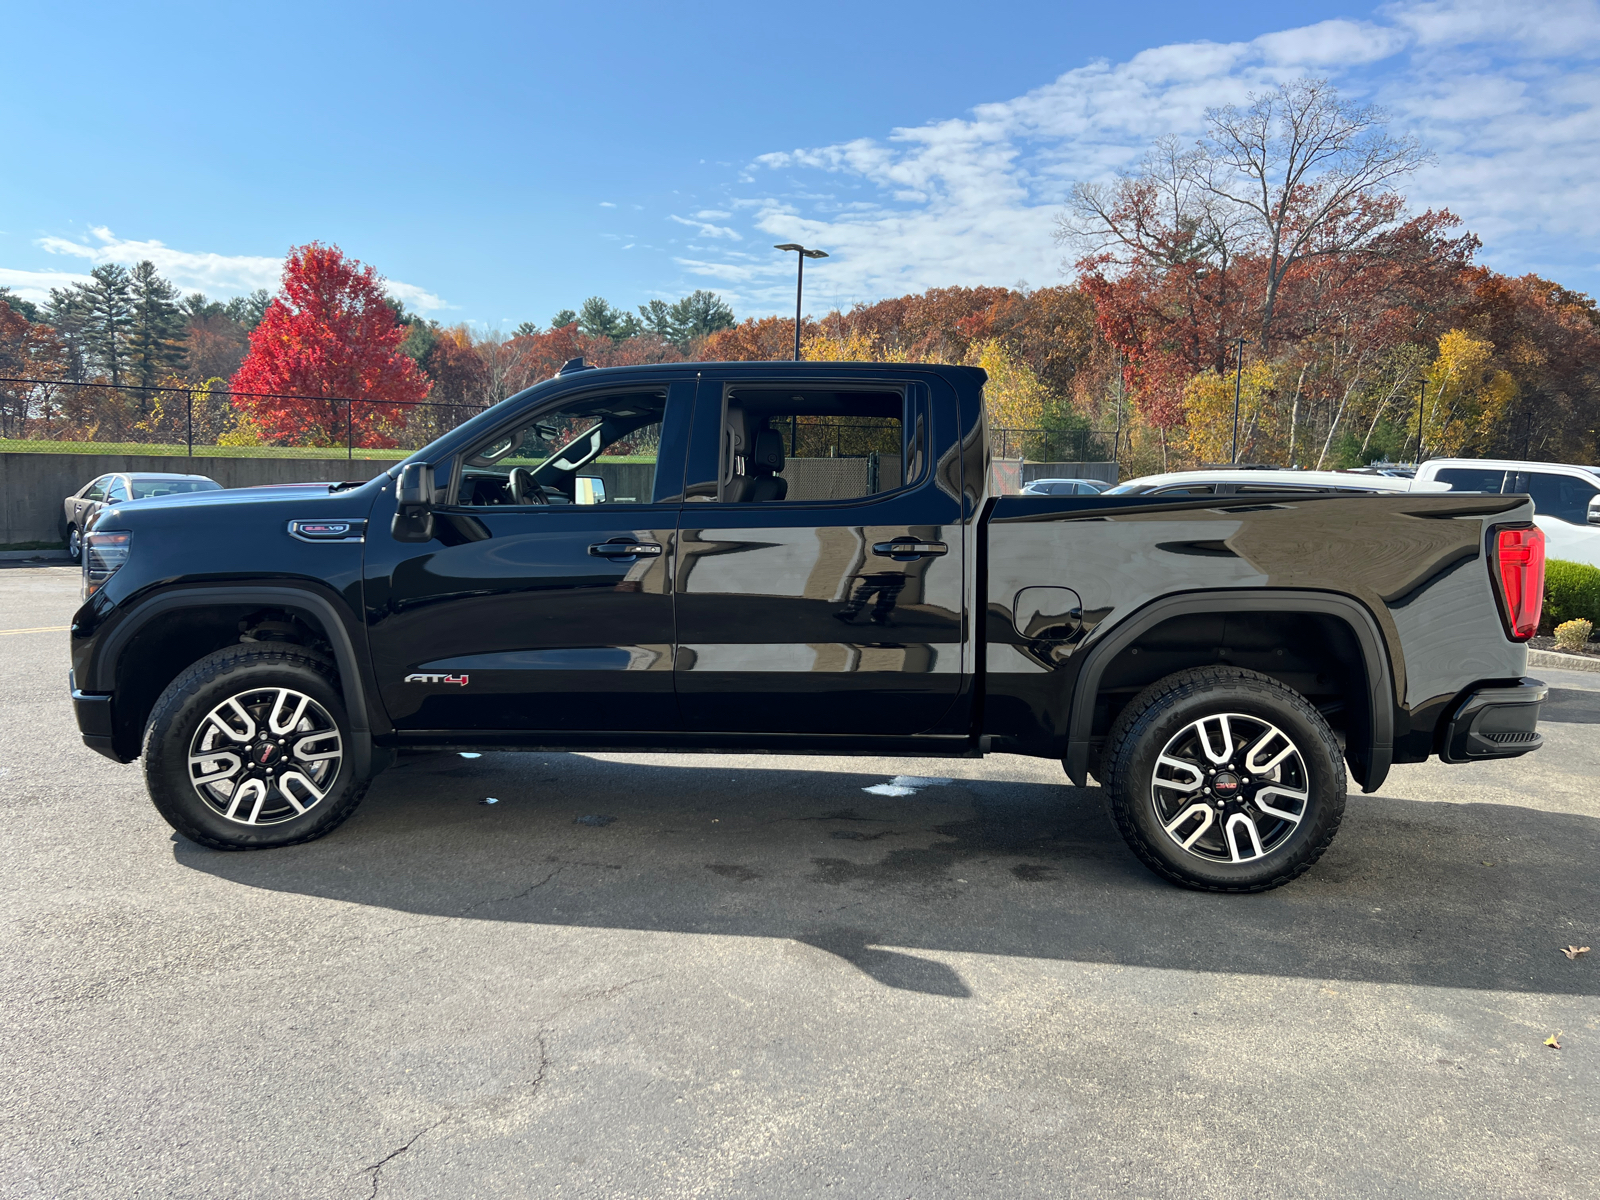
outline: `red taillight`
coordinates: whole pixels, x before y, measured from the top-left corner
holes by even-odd
[[[1544,578],[1545,540],[1543,532],[1536,527],[1496,530],[1496,559],[1508,635],[1515,641],[1526,641],[1536,634],[1541,619]]]

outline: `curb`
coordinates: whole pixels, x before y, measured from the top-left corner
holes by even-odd
[[[1528,667],[1538,667],[1600,673],[1600,657],[1574,655],[1529,649],[1528,654]]]
[[[0,551],[0,562],[45,562],[70,564],[72,561],[64,549],[53,550]]]

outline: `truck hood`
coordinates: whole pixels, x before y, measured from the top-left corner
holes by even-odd
[[[158,510],[213,508],[220,506],[239,506],[254,509],[262,505],[294,501],[304,502],[323,497],[342,500],[353,497],[362,497],[360,507],[365,508],[371,501],[370,491],[387,477],[381,475],[375,480],[334,492],[341,485],[335,481],[304,483],[259,485],[251,487],[179,494],[126,501],[104,508],[98,527],[111,528],[112,514],[133,514]]]

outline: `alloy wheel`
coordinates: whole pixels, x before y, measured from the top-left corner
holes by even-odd
[[[336,723],[324,707],[302,692],[283,687],[261,687],[236,694],[216,706],[203,718],[192,740],[188,760],[190,779],[197,794],[211,809],[229,821],[252,826],[270,825],[298,818],[323,801],[337,777],[342,760],[342,741]]]
[[[1289,840],[1308,810],[1310,781],[1304,756],[1286,732],[1262,718],[1239,713],[1207,715],[1184,726],[1167,743],[1157,760],[1149,791],[1157,819],[1167,836],[1186,853],[1214,863],[1244,863],[1264,858]]]

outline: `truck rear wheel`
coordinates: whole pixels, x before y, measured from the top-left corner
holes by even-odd
[[[1132,851],[1153,871],[1184,886],[1216,892],[1258,892],[1281,886],[1305,872],[1325,851],[1341,823],[1345,800],[1345,766],[1337,742],[1323,717],[1300,694],[1265,675],[1234,667],[1207,667],[1180,672],[1154,683],[1127,705],[1112,727],[1101,761],[1112,815]]]
[[[273,848],[322,837],[347,819],[366,792],[366,781],[356,779],[350,755],[349,723],[331,667],[299,649],[240,645],[218,651],[196,662],[169,685],[157,702],[145,734],[144,765],[148,791],[158,811],[183,836],[211,848],[234,850]]]

